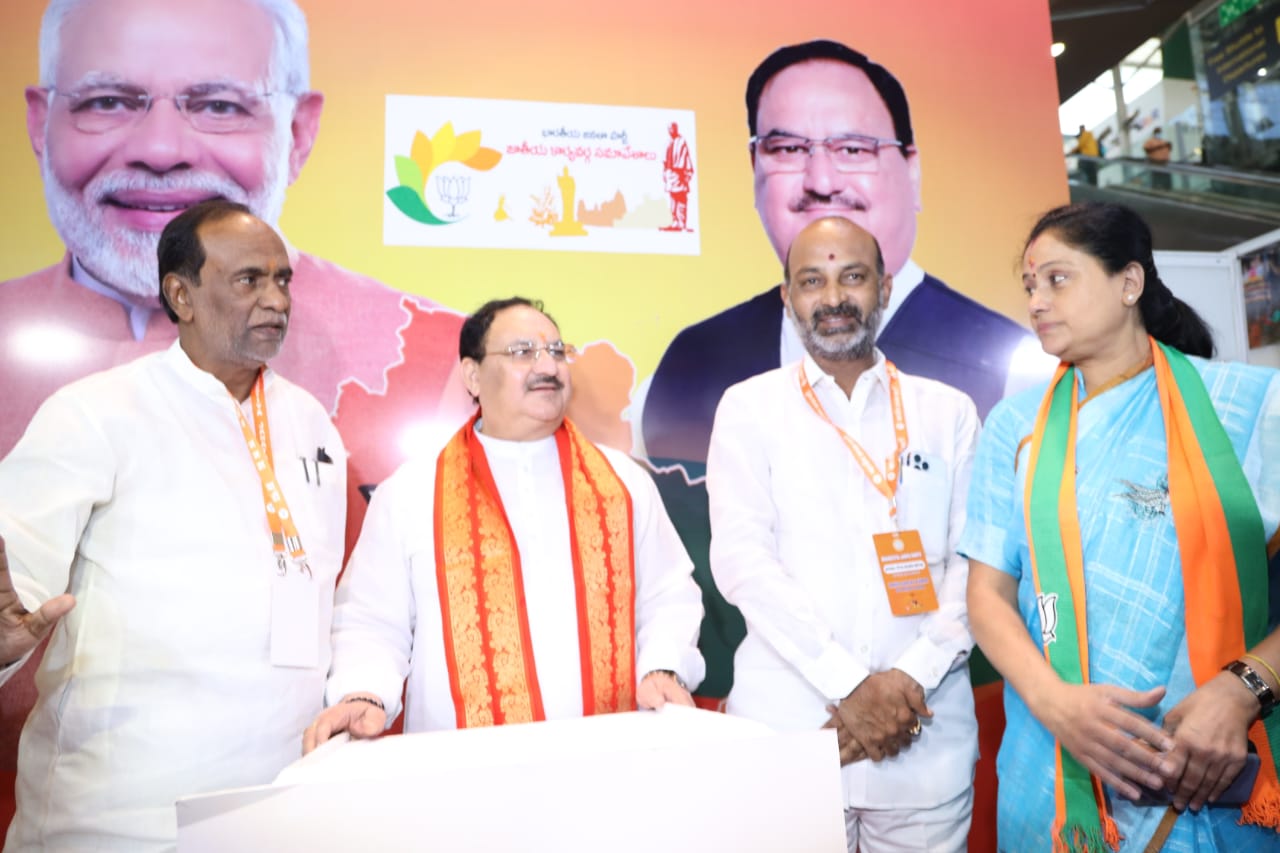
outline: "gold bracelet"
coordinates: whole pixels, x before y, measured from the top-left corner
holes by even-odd
[[[1242,657],[1251,659],[1261,664],[1274,678],[1278,687],[1280,687],[1280,675],[1269,663],[1258,656],[1250,653],[1244,653]]]

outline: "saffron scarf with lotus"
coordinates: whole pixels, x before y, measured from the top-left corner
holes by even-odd
[[[1254,496],[1197,369],[1182,353],[1151,339],[1153,366],[1167,441],[1169,497],[1182,567],[1186,634],[1192,675],[1198,687],[1217,675],[1223,665],[1237,658],[1265,637],[1267,624],[1267,540]],[[1037,596],[1056,596],[1058,617],[1055,642],[1045,644],[1045,656],[1058,676],[1071,685],[1089,683],[1084,558],[1076,496],[1076,447],[1079,386],[1074,366],[1060,365],[1040,406],[1032,437],[1023,506]],[[1058,744],[1056,748],[1054,851],[1118,849],[1120,834],[1106,807],[1101,782]],[[1242,809],[1242,822],[1280,828],[1280,781],[1270,743],[1280,732],[1280,715],[1253,724],[1248,734],[1260,754],[1262,767],[1251,798]]]
[[[518,548],[483,447],[474,430],[478,416],[456,433],[437,459],[434,513],[437,578],[449,680],[459,728],[545,720],[532,648]],[[635,709],[635,669],[633,513],[630,495],[603,453],[566,420],[554,435],[563,478],[576,596],[584,715]]]

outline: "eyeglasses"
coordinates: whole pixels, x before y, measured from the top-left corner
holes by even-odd
[[[573,363],[578,353],[577,349],[572,345],[561,342],[555,342],[544,345],[535,345],[530,342],[517,342],[500,351],[484,352],[486,356],[504,355],[510,357],[515,363],[530,364],[535,364],[544,351],[554,361],[560,363]]]
[[[72,125],[84,133],[103,133],[135,125],[159,101],[171,100],[178,111],[197,132],[216,134],[234,133],[255,127],[270,116],[269,99],[276,93],[252,91],[224,83],[202,84],[173,95],[154,95],[140,88],[124,85],[97,85],[74,91],[64,91],[50,87],[47,92],[68,99]]]
[[[825,150],[833,166],[841,172],[878,172],[880,148],[897,147],[905,151],[907,146],[901,141],[854,134],[833,137],[817,140],[782,134],[771,133],[764,136],[753,136],[749,141],[766,171],[784,173],[804,171],[815,150],[820,147]]]

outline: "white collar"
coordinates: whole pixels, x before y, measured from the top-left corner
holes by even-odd
[[[73,255],[72,259],[71,280],[91,291],[107,297],[120,304],[126,310],[132,335],[135,341],[143,340],[151,317],[158,308],[155,304],[141,304],[112,287],[97,280]]]
[[[230,394],[224,383],[211,373],[195,365],[183,348],[179,340],[175,340],[163,354],[162,358],[182,379],[205,396],[215,400],[231,398]],[[264,375],[264,388],[269,388],[275,380],[275,373],[267,366]],[[235,401],[238,405],[241,401]]]
[[[487,454],[500,458],[512,459],[541,454],[555,448],[555,433],[540,439],[530,440],[516,440],[496,438],[482,432],[483,418],[476,422],[475,433]]]
[[[811,386],[816,389],[822,386],[834,386],[843,397],[845,393],[838,388],[835,378],[823,370],[813,357],[806,352],[800,364],[806,378]],[[874,351],[874,364],[859,376],[857,383],[872,382],[887,388],[888,380],[886,365],[886,357],[877,347]]]

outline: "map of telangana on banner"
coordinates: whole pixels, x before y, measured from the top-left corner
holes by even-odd
[[[519,249],[684,255],[700,255],[695,122],[690,110],[441,97],[388,95],[387,99],[383,238],[386,245]]]

